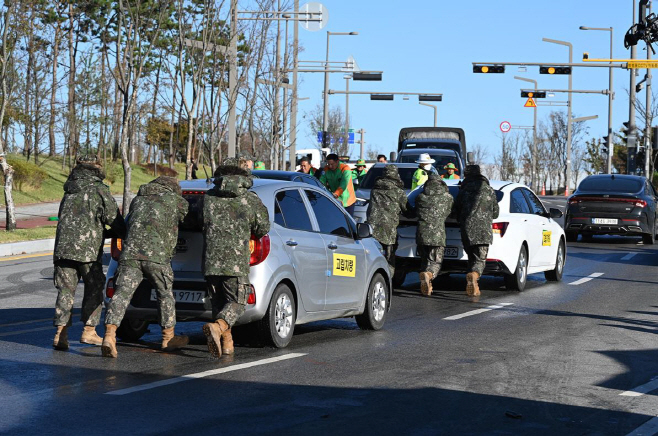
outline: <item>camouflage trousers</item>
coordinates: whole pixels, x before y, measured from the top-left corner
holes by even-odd
[[[436,278],[440,271],[444,255],[445,247],[441,246],[436,246],[418,245],[418,252],[421,259],[421,272],[428,272],[432,273],[433,277]]]
[[[72,326],[71,314],[77,285],[82,277],[84,284],[84,292],[81,313],[81,321],[88,326],[95,326],[99,323],[102,309],[103,297],[103,291],[105,283],[105,276],[100,262],[90,262],[86,263],[69,260],[56,260],[54,264],[54,284],[58,291],[55,311],[54,326]]]
[[[390,272],[392,277],[395,272],[395,254],[398,247],[397,240],[396,243],[391,245],[385,244],[381,244],[384,252],[384,256],[388,263]]]
[[[223,319],[231,328],[244,312],[249,292],[249,284],[248,280],[241,277],[227,276],[219,276],[211,275],[205,277],[208,294],[211,298],[212,304],[212,314],[214,320]]]
[[[489,248],[489,245],[474,245],[468,246],[464,245],[464,247],[468,257],[468,272],[477,272],[481,276],[484,270],[486,264],[486,260]]]
[[[105,324],[120,325],[129,304],[134,294],[144,278],[154,287],[157,295],[159,323],[162,328],[170,328],[175,326],[176,322],[175,300],[173,294],[173,273],[170,263],[163,264],[147,261],[130,260],[126,261],[121,260],[119,264],[115,278],[115,293],[108,306],[105,319]]]

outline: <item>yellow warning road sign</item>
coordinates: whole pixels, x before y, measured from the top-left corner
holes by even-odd
[[[529,97],[524,106],[525,107],[529,107],[533,108],[537,107],[537,106],[533,98]]]

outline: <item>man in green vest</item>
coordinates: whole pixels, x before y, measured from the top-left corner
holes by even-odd
[[[412,191],[426,182],[428,178],[428,173],[431,172],[431,168],[435,161],[436,160],[432,159],[428,153],[421,153],[419,158],[416,162],[420,166],[415,172],[412,178],[412,184],[411,189]]]
[[[352,179],[355,186],[359,186],[367,173],[365,160],[359,159],[356,164],[356,169],[352,170]]]
[[[457,169],[454,163],[448,163],[448,164],[444,166],[444,168],[447,172],[447,174],[443,175],[442,176],[443,179],[460,179],[460,176],[456,174]]]
[[[343,206],[350,215],[353,215],[354,209],[354,204],[356,201],[352,179],[352,172],[348,165],[340,163],[338,156],[334,153],[327,155],[326,162],[327,164],[319,180],[331,192],[338,201],[342,202]]]

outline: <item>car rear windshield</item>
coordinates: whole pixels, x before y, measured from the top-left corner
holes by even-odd
[[[384,167],[372,167],[367,173],[363,181],[359,185],[359,189],[373,189],[376,179],[382,176]],[[405,167],[407,168],[398,167],[398,171],[402,180],[404,185],[404,189],[411,189],[413,175],[417,169],[417,167]]]
[[[415,207],[415,200],[417,196],[420,192],[424,192],[422,188],[418,188],[410,193],[408,196],[408,200],[412,207]],[[459,185],[452,185],[448,187],[450,193],[453,197],[455,200],[459,192]],[[503,191],[498,190],[494,190],[496,197],[498,203],[503,199],[504,195]]]
[[[588,177],[581,182],[578,188],[578,191],[587,192],[601,192],[636,193],[642,190],[644,182],[636,179],[623,178],[601,177]]]
[[[435,155],[430,153],[430,157],[436,161],[433,165],[436,168],[440,175],[446,175],[448,171],[444,169],[444,166],[450,163],[454,164],[459,171],[459,165],[458,158],[454,156]],[[408,153],[402,153],[399,158],[399,163],[415,163],[419,158],[419,154],[413,153]],[[457,172],[458,176],[459,174],[458,170]]]
[[[405,142],[404,149],[415,148],[429,148],[442,149],[453,150],[458,153],[462,152],[461,151],[461,145],[457,142],[452,142],[430,141],[412,141]]]

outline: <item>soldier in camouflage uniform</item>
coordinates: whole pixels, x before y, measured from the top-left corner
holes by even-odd
[[[203,224],[204,246],[203,269],[208,291],[212,301],[212,310],[215,321],[204,325],[203,330],[207,338],[209,351],[213,357],[220,357],[222,353],[231,355],[234,351],[231,328],[244,312],[249,292],[250,244],[251,236],[259,239],[269,233],[270,225],[268,211],[258,196],[249,190],[253,183],[250,171],[240,166],[240,159],[228,158],[215,172],[214,187],[205,194],[203,202]]]
[[[188,203],[181,195],[181,190],[176,178],[163,176],[141,186],[137,195],[132,201],[127,221],[127,236],[124,242],[115,280],[115,293],[108,307],[105,320],[106,332],[102,345],[102,353],[104,357],[117,358],[116,339],[116,331],[122,320],[134,293],[145,277],[156,290],[159,308],[159,321],[162,331],[162,351],[172,351],[188,344],[188,336],[174,336],[174,327],[176,323],[175,302],[172,291],[173,273],[170,262],[175,250],[178,234],[178,225],[186,216],[188,209]]]
[[[468,257],[468,267],[466,293],[470,296],[480,296],[478,281],[484,270],[489,247],[493,240],[492,231],[492,221],[499,216],[499,208],[495,193],[489,184],[488,179],[481,174],[479,165],[470,165],[466,168],[464,180],[461,185],[460,190],[455,202],[455,214],[460,223],[461,235],[463,245]]]
[[[437,277],[440,270],[446,244],[445,221],[452,211],[453,199],[446,184],[438,175],[431,173],[421,193],[417,196],[415,204],[418,222],[416,238],[419,254],[421,258],[421,267],[420,278],[422,295],[430,296],[432,292],[432,280]]]
[[[103,184],[104,174],[101,163],[94,157],[79,158],[64,187],[65,194],[60,204],[54,254],[54,283],[58,291],[54,321],[54,325],[57,329],[53,343],[54,349],[67,350],[69,346],[67,328],[72,325],[71,312],[78,283],[81,277],[84,283],[84,295],[82,303],[81,320],[84,326],[80,342],[88,344],[101,345],[102,340],[95,331],[95,327],[100,321],[105,280],[101,261],[105,237],[114,236],[123,237],[125,230],[125,224],[116,202],[107,186]],[[110,226],[112,234],[106,230],[106,226]]]
[[[367,221],[373,228],[373,236],[382,246],[392,277],[395,271],[395,253],[397,249],[397,230],[401,213],[406,213],[408,209],[407,198],[403,189],[403,184],[396,165],[386,165],[382,176],[377,179],[371,191],[370,200],[367,211]]]

